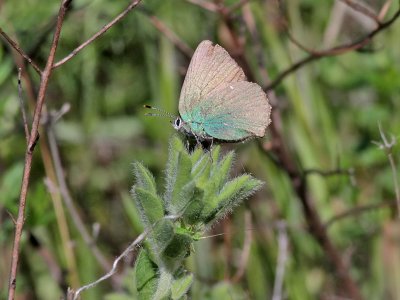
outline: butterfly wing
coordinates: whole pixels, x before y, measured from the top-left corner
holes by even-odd
[[[265,131],[270,122],[271,107],[265,94],[261,87],[255,83],[244,81],[228,84],[221,88],[213,91],[202,103],[203,109],[199,111],[199,118],[207,135],[221,140],[230,141],[234,141],[243,140],[254,136],[261,137],[265,135]]]
[[[231,57],[225,49],[218,45],[213,46],[212,42],[205,40],[199,44],[192,58],[182,88],[179,103],[179,111],[182,118],[185,122],[192,119],[193,111],[203,104],[199,103],[210,96],[211,92],[229,83],[244,81],[246,78],[243,71]]]

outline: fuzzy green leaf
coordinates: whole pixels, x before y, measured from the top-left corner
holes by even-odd
[[[185,296],[187,292],[191,286],[193,282],[193,274],[187,274],[189,275],[184,275],[175,279],[172,285],[171,290],[171,298],[174,300],[178,300]]]
[[[144,300],[151,299],[152,295],[155,293],[157,285],[157,267],[151,260],[145,250],[141,250],[136,260],[135,265],[135,273],[136,287],[139,295],[139,299]]]
[[[178,162],[179,163],[176,174],[175,181],[173,184],[170,211],[175,214],[179,212],[179,210],[185,203],[186,199],[182,199],[181,194],[182,189],[185,185],[189,183],[191,179],[191,170],[192,166],[190,158],[186,153],[181,153]]]
[[[146,190],[154,194],[158,193],[157,192],[156,187],[155,180],[153,176],[149,170],[140,163],[138,162],[134,162],[136,163],[133,163],[135,179],[136,179],[136,186],[137,186]]]
[[[203,201],[205,205],[211,207],[215,207],[214,203],[216,198],[224,184],[227,182],[229,174],[232,164],[234,156],[234,152],[230,152],[222,158],[220,162],[214,161],[212,165],[211,173],[205,186],[204,189],[205,192]]]
[[[196,147],[194,151],[191,153],[190,158],[191,156],[192,165],[193,165],[198,162],[203,155],[204,155],[203,151],[201,147]]]
[[[211,155],[212,159],[212,161],[213,163],[217,163],[219,160],[220,155],[221,151],[221,147],[218,145],[216,146],[212,149]]]
[[[145,226],[151,226],[157,221],[164,217],[164,212],[163,203],[159,196],[149,191],[139,187],[135,186],[132,190],[132,194],[136,202],[138,210],[140,214],[142,221]]]
[[[149,236],[147,245],[149,245],[152,253],[152,257],[157,264],[162,264],[162,260],[161,256],[167,246],[170,244],[174,237],[174,225],[172,221],[167,219],[162,219],[154,225],[153,229]]]
[[[164,251],[164,255],[169,258],[180,259],[184,258],[188,256],[190,252],[190,246],[193,241],[193,240],[190,235],[183,233],[175,233],[175,234],[172,240],[169,244],[165,249]]]
[[[152,298],[152,300],[165,300],[170,299],[171,289],[172,284],[173,280],[173,276],[170,271],[165,270],[162,268],[160,268],[160,273],[156,292]]]
[[[229,213],[236,206],[243,200],[251,195],[261,188],[263,184],[263,182],[254,178],[248,174],[244,174],[226,183],[222,189],[219,195],[213,199],[213,203],[209,203],[209,206],[203,212],[203,218],[206,223],[213,222],[218,219]]]
[[[187,224],[193,225],[201,221],[201,217],[204,205],[203,199],[204,195],[204,191],[198,187],[194,187],[192,196],[191,197],[190,201],[187,206],[182,217]]]
[[[186,149],[180,149],[179,145],[181,144],[172,141],[168,161],[166,173],[167,176],[166,191],[164,198],[166,203],[168,212],[175,215],[179,213],[180,208],[181,208],[186,204],[181,202],[186,200],[179,197],[183,186],[190,182],[191,176],[192,163],[189,155]],[[178,149],[174,149],[173,147],[178,147]]]

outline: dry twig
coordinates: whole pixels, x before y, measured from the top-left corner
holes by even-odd
[[[399,188],[397,172],[395,162],[393,156],[393,148],[396,144],[396,140],[394,136],[391,136],[391,141],[389,142],[381,127],[380,123],[379,126],[379,131],[381,136],[382,142],[372,142],[375,144],[379,146],[379,148],[385,150],[386,153],[389,161],[392,172],[393,181],[395,192],[397,205],[398,213],[398,218],[400,218],[400,188]]]
[[[374,36],[391,26],[400,16],[400,8],[388,21],[379,23],[378,27],[360,39],[356,41],[331,48],[326,50],[311,50],[303,45],[296,41],[296,45],[301,46],[302,49],[309,53],[309,55],[295,63],[279,74],[276,77],[273,81],[265,85],[264,90],[268,91],[273,89],[280,84],[283,79],[303,66],[309,63],[320,59],[326,57],[335,56],[343,54],[352,51],[360,49],[370,43]],[[293,41],[294,37],[289,36]]]
[[[26,200],[32,164],[33,152],[39,136],[38,132],[42,109],[45,101],[45,96],[50,77],[61,32],[62,25],[64,20],[65,14],[72,0],[64,0],[61,5],[58,15],[56,27],[51,46],[50,51],[45,68],[41,74],[41,81],[36,103],[35,111],[31,129],[30,138],[26,149],[24,170],[20,194],[18,214],[15,232],[12,254],[9,280],[8,297],[9,300],[13,300],[15,295],[17,270],[19,259],[19,253],[20,241],[25,218],[25,212]]]
[[[334,216],[326,222],[325,221],[324,227],[327,229],[335,223],[343,219],[350,217],[354,217],[363,213],[376,210],[379,209],[389,207],[396,206],[396,202],[395,201],[389,202],[386,201],[381,203],[355,207],[346,211],[335,216]]]
[[[22,50],[16,42],[12,39],[0,28],[0,35],[2,35],[7,42],[11,45],[13,49],[17,51],[18,53],[28,61],[28,63],[32,65],[32,66],[39,75],[43,74],[42,73],[42,72],[38,65]]]
[[[339,0],[344,3],[351,8],[356,11],[370,18],[371,19],[378,25],[381,23],[379,17],[375,13],[365,6],[359,3],[352,0]]]
[[[54,131],[54,125],[57,120],[70,109],[65,103],[64,105],[58,114],[49,114],[48,119],[46,123],[46,129],[51,155],[53,161],[60,192],[64,200],[64,202],[70,214],[74,224],[88,247],[92,252],[94,256],[104,270],[107,270],[111,267],[107,260],[96,245],[94,240],[86,229],[84,224],[75,206],[68,188],[65,178],[60,156]]]
[[[142,1],[140,0],[132,0],[131,2],[126,9],[123,10],[120,14],[107,24],[99,31],[79,46],[76,48],[68,55],[53,65],[53,68],[56,68],[62,65],[68,61],[87,46],[90,44],[106,32],[113,26],[120,21],[134,8]]]
[[[119,262],[134,250],[135,250],[138,245],[144,240],[149,233],[151,229],[152,228],[149,228],[146,230],[135,239],[114,261],[111,270],[104,275],[100,278],[93,282],[83,286],[79,288],[76,292],[71,291],[68,293],[73,295],[73,300],[75,300],[79,299],[79,297],[80,293],[87,289],[95,287],[98,284],[114,275],[116,273]],[[71,299],[71,296],[67,297]]]
[[[61,65],[70,59],[85,47],[104,33],[112,26],[119,21],[131,10],[139,4],[141,0],[133,0],[125,10],[112,21],[105,26],[97,33],[85,42],[57,64],[54,64],[55,56],[59,41],[62,27],[65,17],[72,0],[63,0],[60,7],[57,17],[56,27],[45,67],[43,71],[29,58],[19,46],[0,29],[0,34],[9,42],[12,47],[26,59],[41,76],[40,86],[38,92],[31,130],[25,156],[25,162],[20,194],[18,214],[16,224],[14,240],[12,253],[8,292],[8,299],[13,300],[15,296],[16,283],[17,279],[17,271],[19,260],[19,253],[20,243],[25,217],[26,200],[32,164],[33,154],[36,145],[39,138],[39,128],[42,111],[45,101],[45,97],[50,77],[54,68]]]

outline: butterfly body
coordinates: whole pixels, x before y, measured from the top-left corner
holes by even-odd
[[[270,115],[271,109],[266,95],[259,85],[247,81],[243,71],[231,57],[225,49],[218,45],[214,45],[209,41],[202,41],[197,48],[189,65],[179,100],[179,110],[180,116],[174,122],[174,128],[199,141],[211,141],[215,140],[227,142],[233,142],[245,140],[252,137],[261,137],[265,135],[266,128],[270,122]]]

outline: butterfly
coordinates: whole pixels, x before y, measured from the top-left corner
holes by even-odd
[[[194,137],[199,143],[216,141],[227,142],[234,142],[243,141],[252,137],[263,137],[270,122],[271,107],[265,93],[258,84],[247,81],[244,72],[224,48],[205,39],[198,46],[191,60],[181,91],[179,101],[179,115],[173,122],[174,128],[190,137]]]

